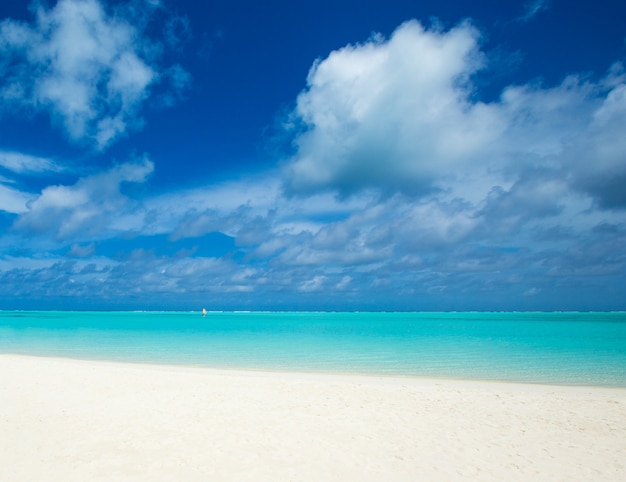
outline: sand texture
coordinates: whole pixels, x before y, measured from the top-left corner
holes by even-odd
[[[626,389],[548,386],[409,378],[227,371],[198,368],[124,364],[0,355],[0,481],[138,481],[328,481],[443,481],[466,480],[503,481],[626,481]]]

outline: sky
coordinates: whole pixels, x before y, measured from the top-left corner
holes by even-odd
[[[0,3],[0,309],[275,310],[626,310],[626,3],[613,0],[334,1],[44,0]]]

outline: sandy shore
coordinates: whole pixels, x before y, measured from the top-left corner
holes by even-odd
[[[252,481],[365,480],[469,480],[626,481],[626,390],[582,387],[558,387],[480,382],[308,374],[241,372],[193,368],[123,364],[0,355],[0,481],[164,480],[248,480]]]

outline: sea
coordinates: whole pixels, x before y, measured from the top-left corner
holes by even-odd
[[[408,376],[550,384],[626,387],[626,312],[446,312],[440,313],[408,312],[209,312],[204,316],[199,312],[9,311],[0,311],[0,353],[50,357],[209,367],[227,369]]]

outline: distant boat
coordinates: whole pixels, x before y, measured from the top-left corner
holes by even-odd
[[[202,310],[202,314],[203,318],[205,315],[206,317],[207,311],[204,307]]]

